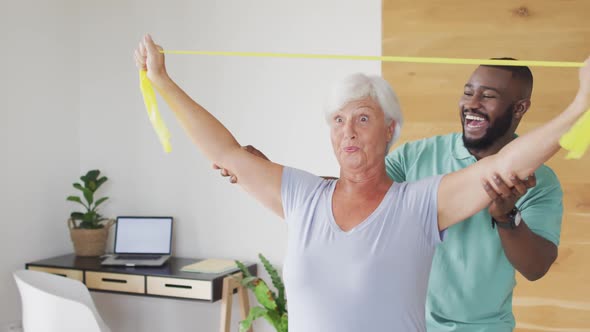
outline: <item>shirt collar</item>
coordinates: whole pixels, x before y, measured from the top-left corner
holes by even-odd
[[[457,133],[452,145],[452,153],[455,159],[461,159],[459,160],[470,158],[468,157],[472,157],[474,158],[471,154],[465,147],[463,142],[462,135],[461,133]]]
[[[452,152],[455,159],[461,159],[459,160],[470,158],[470,157],[475,158],[465,147],[463,141],[462,137],[462,133],[457,133],[455,138],[453,141]],[[519,136],[515,133],[514,136],[516,138]]]

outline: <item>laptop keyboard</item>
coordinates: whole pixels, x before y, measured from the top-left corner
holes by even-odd
[[[161,258],[163,256],[159,255],[118,255],[114,258],[120,260],[156,260]]]

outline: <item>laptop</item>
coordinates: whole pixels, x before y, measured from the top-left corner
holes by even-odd
[[[161,266],[170,258],[171,252],[172,228],[173,217],[168,217],[121,216],[117,218],[115,233],[114,254],[102,261],[100,265],[111,266]]]

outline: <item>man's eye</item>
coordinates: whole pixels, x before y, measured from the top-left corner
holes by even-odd
[[[344,120],[340,117],[336,117],[335,119],[334,117],[334,122],[338,123],[342,123],[343,121]]]
[[[497,97],[493,95],[485,95],[484,93],[483,97],[488,99],[492,99]]]
[[[369,120],[368,116],[361,116],[360,119],[361,122],[367,122]]]
[[[464,95],[468,96],[472,96],[474,94],[468,91],[464,91]]]

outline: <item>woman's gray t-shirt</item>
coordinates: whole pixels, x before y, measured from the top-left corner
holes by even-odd
[[[441,240],[437,220],[437,192],[442,176],[436,176],[411,183],[393,183],[380,204],[367,219],[349,231],[342,231],[335,222],[332,211],[332,197],[337,180],[326,180],[301,170],[285,167],[283,172],[281,190],[285,219],[288,225],[288,245],[283,274],[285,282],[289,316],[289,332],[425,331],[425,302],[430,270],[435,247]]]

